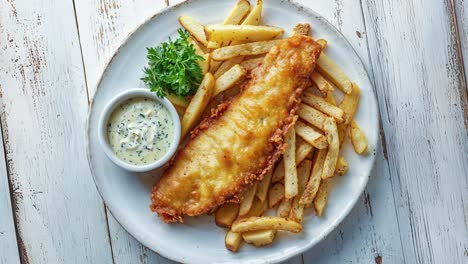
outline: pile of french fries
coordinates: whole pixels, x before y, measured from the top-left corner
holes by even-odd
[[[333,177],[345,175],[349,167],[347,160],[339,153],[348,132],[356,154],[366,154],[368,147],[368,141],[353,117],[358,107],[360,92],[358,85],[352,82],[333,60],[322,51],[315,70],[310,76],[313,85],[304,91],[301,104],[297,113],[297,121],[286,137],[286,148],[282,158],[271,171],[267,173],[261,181],[254,184],[245,191],[240,204],[232,203],[223,204],[214,213],[215,222],[219,226],[228,229],[225,239],[226,248],[236,253],[243,241],[258,247],[268,245],[272,243],[278,231],[301,232],[305,208],[312,205],[317,217],[323,215],[333,183]],[[265,54],[279,42],[284,30],[276,27],[261,25],[263,0],[259,0],[253,8],[247,0],[239,0],[235,6],[229,13],[222,24],[203,25],[190,16],[179,16],[179,22],[191,35],[191,40],[196,50],[205,60],[200,62],[204,77],[196,93],[188,102],[173,96],[167,97],[176,107],[181,117],[183,137],[226,96],[231,96],[239,91],[239,85],[251,69],[257,67],[262,61]],[[298,24],[293,31],[293,35],[309,35],[310,24]],[[340,104],[336,102],[333,92],[336,88],[344,94]],[[323,39],[316,40],[325,51],[328,42]],[[276,208],[276,216],[264,216],[271,208]]]

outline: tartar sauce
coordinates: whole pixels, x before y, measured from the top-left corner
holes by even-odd
[[[143,165],[151,163],[162,157],[169,149],[174,137],[174,123],[168,110],[164,105],[157,101],[143,97],[130,99],[126,101],[116,108],[110,117],[107,126],[107,134],[110,146],[113,151],[120,159],[131,164],[138,165]]]

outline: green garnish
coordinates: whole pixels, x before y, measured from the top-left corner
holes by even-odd
[[[149,86],[151,91],[155,92],[159,97],[163,97],[169,94],[174,94],[184,98],[187,96],[195,93],[203,77],[202,70],[197,61],[205,59],[197,54],[192,44],[188,41],[189,33],[184,30],[178,29],[179,38],[174,41],[170,40],[155,48],[147,48],[148,67],[144,67],[144,75],[141,79],[145,84]]]

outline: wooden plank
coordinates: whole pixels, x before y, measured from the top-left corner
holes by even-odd
[[[453,14],[452,19],[457,25],[458,38],[457,38],[460,52],[463,58],[465,74],[465,89],[466,85],[468,73],[468,1],[464,0],[455,0],[455,5],[452,7],[456,10],[451,13]],[[468,106],[464,104],[463,109],[466,117],[468,114]],[[465,118],[465,122],[468,122],[468,118]],[[466,123],[465,124],[468,126],[468,124]]]
[[[2,3],[0,10],[0,57],[3,63],[0,64],[0,98],[1,124],[3,132],[9,175],[13,192],[12,201],[17,226],[19,247],[22,263],[113,263],[107,230],[105,213],[102,201],[96,191],[87,163],[85,145],[85,125],[88,101],[86,93],[82,63],[72,1],[55,1],[45,0],[35,4],[25,0],[12,0]]]
[[[451,10],[449,1],[382,1],[362,0],[371,61],[374,72],[376,86],[386,139],[391,178],[405,259],[407,263],[466,263],[468,243],[468,185],[467,181],[468,169],[468,149],[466,119],[461,105],[466,105],[466,84],[463,77],[462,66],[455,41],[456,36],[450,14]]]
[[[311,250],[304,254],[304,263],[373,263],[379,256],[387,263],[404,263],[401,245],[399,228],[397,222],[394,199],[392,192],[392,184],[389,173],[388,162],[385,157],[384,147],[377,150],[376,164],[370,176],[369,182],[362,197],[346,219],[323,241]],[[330,1],[303,1],[299,2],[323,16],[342,32],[351,44],[364,62],[368,72],[372,79],[372,69],[370,65],[367,44],[367,36],[359,0],[346,1],[342,0]],[[385,140],[381,138],[382,146],[385,146]],[[385,136],[382,131],[381,136]]]
[[[14,220],[12,210],[8,180],[4,148],[3,145],[3,138],[1,132],[0,134],[0,203],[0,263],[10,263],[14,264],[16,263],[20,264],[20,260],[16,236]]]
[[[115,51],[124,39],[140,24],[166,6],[164,1],[143,0],[135,1],[111,0],[93,1],[95,0],[87,0],[85,1],[78,1],[75,3],[77,19],[87,80],[88,93],[92,96],[95,90],[95,86],[102,71],[105,65]],[[108,222],[114,261],[115,264],[132,263],[174,263],[158,255],[142,245],[126,232],[108,211]]]

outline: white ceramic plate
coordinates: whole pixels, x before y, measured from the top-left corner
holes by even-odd
[[[185,224],[165,224],[154,214],[150,212],[150,190],[158,178],[158,173],[140,175],[122,170],[111,162],[104,153],[98,141],[98,120],[105,104],[113,97],[125,89],[144,86],[140,79],[143,67],[147,64],[146,47],[156,46],[170,37],[177,37],[176,30],[180,27],[177,21],[178,15],[187,14],[199,19],[203,23],[214,23],[220,21],[236,1],[191,0],[167,9],[151,18],[130,35],[118,50],[106,68],[98,85],[90,110],[88,124],[88,160],[98,189],[110,211],[125,229],[144,245],[167,258],[186,263],[240,263],[268,263],[281,261],[303,252],[315,245],[334,229],[345,217],[354,205],[365,187],[373,164],[378,136],[378,111],[370,80],[361,60],[346,39],[326,20],[311,10],[288,1],[273,0],[265,1],[264,8],[264,23],[281,27],[286,29],[285,36],[289,35],[295,24],[302,22],[311,23],[313,30],[313,35],[325,38],[330,42],[326,53],[338,63],[351,79],[361,87],[361,97],[360,106],[355,118],[367,135],[370,145],[369,155],[363,157],[355,154],[350,143],[346,141],[343,154],[351,165],[347,175],[336,179],[324,216],[319,219],[308,209],[304,221],[304,232],[299,235],[281,234],[270,247],[256,248],[244,244],[238,253],[233,253],[225,249],[224,244],[225,230],[216,226],[212,217],[206,216],[187,218]]]

